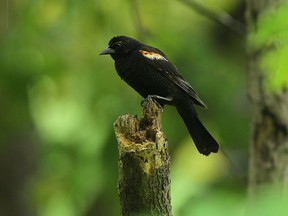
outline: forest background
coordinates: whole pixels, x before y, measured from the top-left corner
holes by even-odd
[[[203,122],[219,142],[223,151],[206,157],[198,153],[188,132],[174,107],[165,107],[163,115],[163,128],[169,142],[169,150],[171,155],[172,207],[174,215],[245,215],[247,211],[247,197],[248,165],[250,138],[251,108],[247,95],[248,84],[245,35],[240,34],[214,21],[181,0],[161,0],[157,1],[145,0],[121,0],[107,1],[101,0],[81,1],[55,0],[47,1],[41,0],[9,1],[0,2],[0,215],[11,216],[21,215],[62,216],[119,215],[120,211],[117,189],[117,173],[118,150],[112,125],[118,116],[127,113],[140,115],[142,110],[140,103],[142,98],[118,77],[115,71],[112,59],[98,55],[106,46],[111,37],[118,35],[130,36],[162,50],[191,84],[208,106],[208,110],[197,109]],[[206,0],[199,3],[217,14],[228,13],[244,24],[245,4],[240,0]],[[271,195],[258,200],[252,211],[254,215],[268,215],[276,209],[280,212],[287,211],[284,201],[280,203]],[[274,80],[272,84],[278,86],[278,80]]]

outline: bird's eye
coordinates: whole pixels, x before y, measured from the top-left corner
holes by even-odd
[[[117,48],[118,48],[122,46],[122,42],[120,41],[115,43],[114,42],[114,46]]]

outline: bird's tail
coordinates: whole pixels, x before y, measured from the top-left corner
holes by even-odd
[[[195,109],[193,105],[192,101],[186,100],[187,104],[182,104],[176,107],[186,126],[197,148],[200,153],[207,156],[208,155],[212,152],[215,153],[217,152],[219,148],[219,144],[217,142],[204,126],[201,122],[198,117]]]

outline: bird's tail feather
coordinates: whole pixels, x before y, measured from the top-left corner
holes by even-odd
[[[214,153],[218,152],[219,146],[217,142],[204,126],[201,122],[198,117],[195,109],[192,103],[193,102],[187,101],[187,104],[179,106],[176,106],[176,107],[186,126],[197,148],[200,153],[204,155],[208,155],[212,152]]]

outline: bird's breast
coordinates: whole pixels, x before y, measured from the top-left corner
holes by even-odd
[[[160,71],[150,65],[146,62],[137,61],[121,62],[120,61],[115,64],[117,72],[122,79],[135,90],[143,97],[145,98],[149,95],[156,95],[164,97],[173,97],[174,93],[173,90],[177,89],[172,82],[162,75]]]

